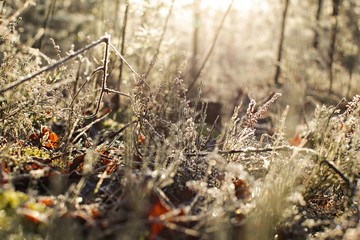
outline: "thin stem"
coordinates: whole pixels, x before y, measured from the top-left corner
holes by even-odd
[[[115,54],[120,57],[120,58],[130,70],[137,78],[139,80],[143,82],[148,88],[149,89],[151,89],[150,85],[146,82],[143,76],[142,76],[134,70],[134,69],[126,60],[120,52],[116,49],[114,45],[109,42],[110,47],[114,50]]]
[[[133,121],[128,123],[125,125],[119,130],[113,134],[114,137],[113,138],[109,144],[107,146],[106,151],[110,149],[110,148],[115,142],[117,140],[120,138],[122,132],[128,128],[130,126],[138,122],[138,120],[133,120]]]
[[[74,143],[84,134],[86,134],[84,133],[92,127],[90,126],[92,126],[98,122],[102,120],[109,115],[110,112],[109,112],[105,114],[99,118],[93,121],[86,126],[76,131],[80,133],[72,140],[72,143]]]
[[[337,174],[341,177],[348,187],[350,187],[350,180],[334,165],[328,161],[327,160],[323,160],[321,163],[321,164],[325,164]]]

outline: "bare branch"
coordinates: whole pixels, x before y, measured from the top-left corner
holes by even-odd
[[[105,42],[106,45],[105,46],[104,54],[102,71],[103,75],[102,80],[102,84],[99,98],[98,99],[95,111],[92,115],[88,116],[87,117],[87,118],[91,118],[95,117],[98,112],[100,108],[101,101],[102,101],[105,90],[106,88],[107,90],[107,71],[108,63],[109,47],[110,37],[109,35],[107,39]]]
[[[209,50],[206,55],[206,56],[199,69],[196,73],[193,80],[189,86],[188,88],[189,92],[195,84],[199,77],[200,77],[201,73],[205,67],[205,66],[209,59],[215,47],[217,40],[220,35],[220,32],[223,27],[225,20],[231,9],[234,1],[232,0],[229,5],[220,23],[219,27],[218,27],[211,45]]]
[[[315,155],[319,155],[319,153],[312,149],[306,148],[302,148],[291,146],[277,146],[279,147],[259,148],[247,148],[235,150],[223,151],[218,151],[218,153],[222,155],[241,154],[260,153],[276,151],[289,152],[294,151],[310,153]],[[199,156],[206,156],[212,152],[199,152],[197,153],[184,153],[184,155],[188,157]]]
[[[92,126],[98,122],[102,120],[108,116],[110,112],[109,112],[105,114],[99,118],[90,123],[86,126],[76,131],[80,133],[72,140],[72,143],[75,143],[85,132],[91,128],[91,126]]]

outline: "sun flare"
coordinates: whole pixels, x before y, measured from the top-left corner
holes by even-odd
[[[237,9],[240,12],[247,12],[255,9],[259,9],[264,11],[268,10],[269,6],[269,4],[267,0],[232,0],[233,2],[233,8]],[[212,9],[214,10],[219,9],[226,9],[229,5],[231,2],[231,0],[198,0],[202,9]],[[195,2],[197,0],[186,0],[181,2],[187,4],[191,4]]]

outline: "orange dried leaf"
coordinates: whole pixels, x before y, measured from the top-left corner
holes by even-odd
[[[91,208],[91,212],[93,217],[96,218],[97,218],[101,217],[101,213],[100,213],[99,209],[93,208]]]
[[[138,142],[142,144],[144,144],[146,139],[144,135],[140,134],[138,136]]]
[[[59,139],[57,135],[48,128],[46,127],[42,127],[42,136],[43,146],[50,149],[54,149],[58,147],[59,143]]]
[[[33,133],[28,136],[28,140],[35,142],[33,141],[39,141],[40,137],[38,133]]]
[[[149,213],[149,220],[153,220],[153,219],[158,217],[170,211],[172,209],[159,199],[157,199],[157,200],[152,206]],[[151,234],[149,237],[149,239],[153,239],[157,236],[158,236],[165,226],[161,223],[155,223],[151,224]]]
[[[43,204],[47,206],[53,206],[54,204],[53,198],[51,197],[40,197],[38,201],[38,202]]]
[[[3,171],[8,174],[10,174],[10,170],[9,170],[6,162],[4,161],[3,160],[1,166]]]
[[[166,205],[159,199],[153,204],[151,209],[149,213],[149,217],[155,218],[161,216],[161,215],[166,213],[170,211],[170,207],[169,207]]]
[[[27,172],[28,171],[32,170],[30,166],[29,165],[25,165],[24,168]]]
[[[36,170],[44,168],[43,167],[35,163],[30,163],[26,165],[25,168],[27,167],[31,170]]]
[[[300,146],[301,143],[303,139],[301,136],[301,134],[299,131],[294,137],[289,140],[289,144],[292,146]]]

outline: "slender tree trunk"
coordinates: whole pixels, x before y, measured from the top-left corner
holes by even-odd
[[[225,13],[224,14],[218,27],[216,30],[215,34],[209,49],[206,54],[204,59],[196,70],[196,71],[193,76],[192,82],[189,84],[188,89],[188,93],[190,92],[199,78],[201,74],[201,73],[205,67],[205,66],[214,50],[219,36],[222,28],[223,28],[225,20],[233,6],[234,0],[231,0],[231,1],[228,6]]]
[[[333,9],[332,14],[332,28],[330,40],[330,44],[328,52],[328,57],[329,57],[328,61],[329,81],[329,94],[333,92],[332,87],[333,89],[333,67],[336,41],[338,29],[338,19],[340,4],[341,4],[341,0],[332,0]]]
[[[318,31],[320,23],[321,14],[323,6],[323,0],[318,0],[317,10],[316,15],[316,28],[314,32],[314,34],[313,45],[314,49],[318,49],[319,41],[319,33]]]
[[[5,6],[6,1],[2,1],[2,3],[0,3],[1,7],[0,8],[0,15],[2,19],[2,17]]]
[[[126,30],[128,18],[128,15],[130,4],[128,0],[126,0],[126,6],[125,8],[123,22],[121,32],[122,36],[121,37],[121,45],[120,52],[123,57],[125,53],[125,42]],[[120,67],[119,79],[121,83],[123,71],[123,60],[121,60],[120,63]]]
[[[352,82],[352,71],[349,71],[349,78],[348,87],[346,95],[346,98],[349,99],[350,95],[351,88]]]
[[[201,19],[200,8],[201,0],[195,0],[193,4],[193,30],[192,49],[191,68],[191,77],[194,78],[196,74],[197,68],[197,61],[198,51],[199,35],[200,23]]]
[[[277,61],[275,73],[274,78],[274,82],[276,86],[280,85],[279,79],[281,72],[281,66],[280,68],[282,58],[282,54],[284,39],[286,23],[286,19],[289,5],[290,0],[285,0],[285,3],[282,18],[281,26],[281,30],[280,39],[278,47]]]
[[[56,4],[56,0],[52,0],[52,1],[47,13],[46,14],[45,20],[43,24],[44,33],[42,35],[39,40],[39,45],[38,47],[40,51],[43,50],[44,42],[45,36],[46,38],[48,28],[50,23],[51,18]]]

